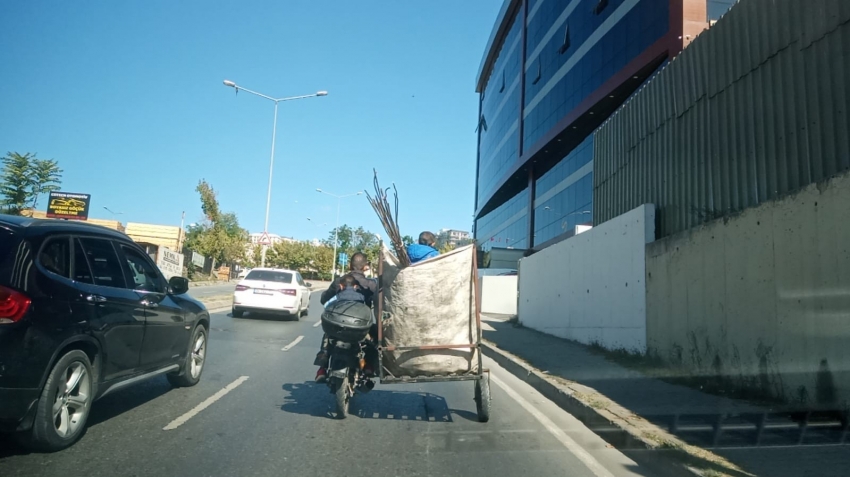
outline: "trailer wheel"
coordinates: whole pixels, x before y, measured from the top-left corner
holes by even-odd
[[[475,398],[478,418],[479,422],[488,422],[490,418],[491,402],[491,398],[489,377],[489,373],[484,372],[482,375],[481,379],[475,381]]]

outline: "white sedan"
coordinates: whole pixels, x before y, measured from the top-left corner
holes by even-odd
[[[297,319],[308,311],[311,292],[311,284],[304,281],[298,271],[264,268],[255,268],[248,273],[246,277],[237,284],[233,296],[232,315],[237,318],[242,317],[245,312],[282,313],[293,316]]]

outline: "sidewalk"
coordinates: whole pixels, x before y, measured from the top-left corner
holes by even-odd
[[[753,403],[707,394],[693,388],[669,383],[611,361],[590,347],[515,325],[503,317],[482,314],[484,339],[491,344],[484,352],[531,384],[617,447],[639,447],[641,442],[648,449],[680,449],[695,459],[694,467],[712,470],[703,475],[816,476],[829,477],[850,475],[850,445],[840,445],[843,438],[845,444],[850,444],[850,435],[835,418],[819,427],[802,426],[787,415]],[[612,433],[611,423],[629,435],[630,444],[625,444]]]

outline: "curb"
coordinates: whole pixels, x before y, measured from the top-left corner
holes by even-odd
[[[720,475],[746,476],[751,475],[727,460],[704,449],[688,444],[665,430],[638,416],[612,401],[592,388],[558,377],[550,375],[533,367],[517,356],[500,349],[493,343],[482,339],[482,350],[484,354],[495,361],[506,370],[529,385],[558,406],[579,420],[604,440],[616,448],[622,450],[635,449],[674,452],[680,455],[670,456],[678,461],[696,475],[704,475],[702,470],[709,466],[713,472],[721,471]]]
[[[229,284],[235,282],[235,280],[229,280],[225,281],[221,280],[219,281],[206,281],[190,282],[190,287],[202,287],[209,286],[222,285]]]
[[[223,294],[207,297],[203,297],[198,299],[207,309],[208,311],[222,308],[226,307],[230,307],[232,304],[232,294]]]

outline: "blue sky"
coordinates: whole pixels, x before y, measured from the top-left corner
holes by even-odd
[[[485,45],[501,4],[500,0],[378,1],[292,1],[240,2],[165,0],[51,2],[30,0],[0,2],[0,62],[3,72],[0,88],[0,151],[35,152],[42,158],[55,158],[65,171],[62,190],[92,194],[91,218],[111,218],[103,206],[120,213],[118,220],[178,225],[185,209],[187,225],[203,217],[195,187],[202,177],[216,188],[223,210],[236,212],[243,226],[254,232],[263,228],[273,113],[272,102],[223,86],[224,78],[274,98],[329,90],[330,96],[280,103],[269,231],[299,238],[325,237],[336,221],[336,199],[315,192],[318,187],[341,195],[372,188],[372,167],[386,187],[395,182],[400,191],[401,232],[413,235],[424,229],[455,228],[470,230],[473,207],[477,102],[474,81]],[[341,222],[384,233],[374,213],[363,196],[343,200]],[[328,226],[316,228],[307,218]]]

